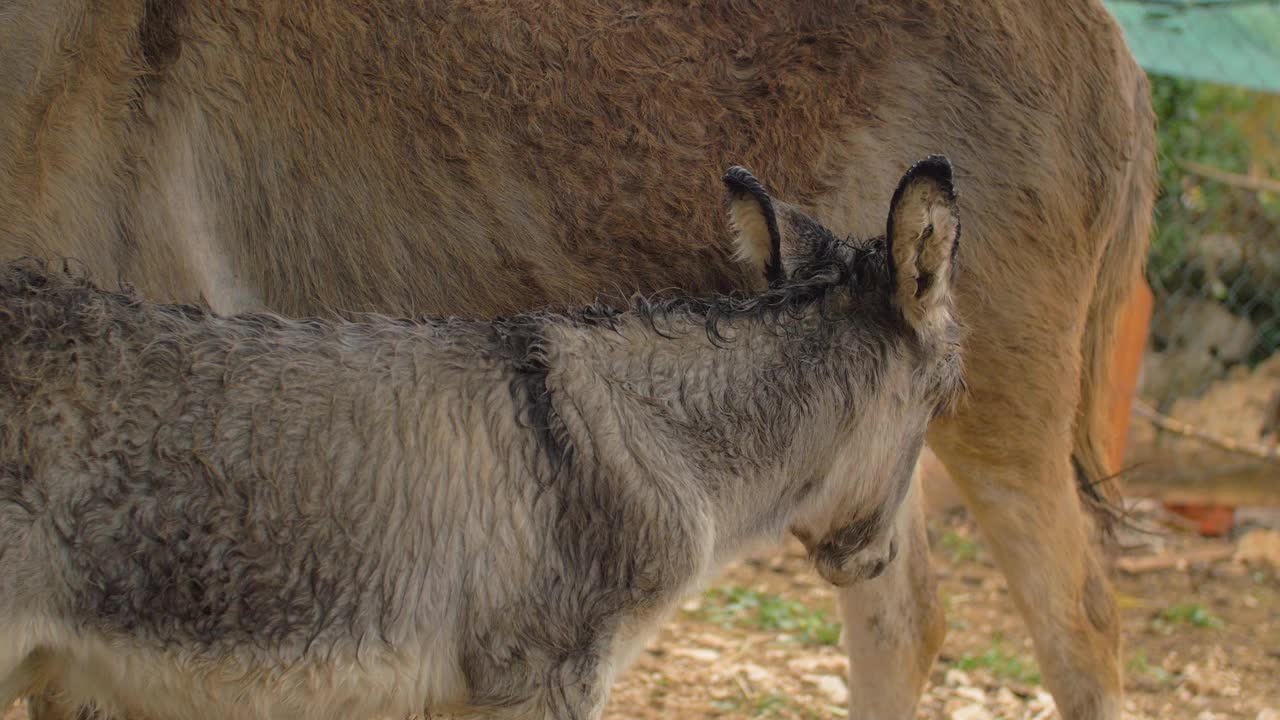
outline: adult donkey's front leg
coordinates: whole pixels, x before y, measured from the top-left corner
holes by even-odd
[[[1043,468],[1031,456],[1027,467],[1000,464],[965,453],[958,444],[936,443],[935,448],[968,496],[970,506],[1008,582],[1013,599],[1028,626],[1047,687],[1055,697],[1064,720],[1119,720],[1122,701],[1119,616],[1090,521],[1080,500],[1069,461],[1069,434],[1060,446],[1040,445],[1059,451],[1043,456]],[[920,483],[916,481],[899,517],[900,554],[883,575],[840,591],[839,599],[844,625],[843,643],[849,654],[850,719],[864,720],[908,720],[914,717],[917,703],[945,635],[945,617],[938,600],[930,558]]]
[[[910,492],[899,511],[897,521],[898,555],[881,576],[852,585],[837,594],[843,621],[842,642],[850,657],[849,680],[850,698],[849,719],[854,720],[908,720],[914,717],[919,699],[945,635],[945,619],[938,599],[929,549],[920,482],[920,471],[918,466]]]

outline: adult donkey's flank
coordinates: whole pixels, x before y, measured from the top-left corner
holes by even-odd
[[[963,182],[965,233],[956,301],[972,332],[966,348],[970,400],[956,417],[933,423],[927,439],[966,493],[1033,637],[1044,679],[1067,720],[1120,717],[1119,620],[1087,512],[1105,475],[1101,415],[1114,315],[1142,264],[1153,196],[1154,132],[1146,84],[1100,0],[801,0],[785,3],[586,0],[290,2],[251,0],[0,0],[0,255],[76,256],[104,281],[127,280],[149,296],[187,302],[205,297],[215,309],[315,314],[335,309],[485,317],[670,287],[725,291],[759,281],[740,270],[716,212],[718,169],[741,161],[838,232],[870,237],[880,231],[882,210],[907,164],[933,151],[947,152]],[[841,590],[853,717],[910,718],[946,626],[934,594],[921,511],[911,502],[900,516],[900,558],[879,578]]]
[[[601,715],[616,666],[677,600],[751,542],[779,539],[789,528],[804,540],[822,577],[842,585],[879,574],[893,558],[895,523],[932,417],[953,407],[962,388],[959,326],[952,313],[953,253],[960,232],[949,164],[937,157],[912,168],[894,198],[885,238],[861,244],[844,243],[798,212],[777,203],[740,167],[726,174],[742,257],[775,282],[755,297],[637,301],[630,310],[520,315],[495,321],[287,320],[270,314],[218,317],[188,306],[154,305],[19,261],[0,267],[0,615],[0,706],[49,679],[73,699],[148,717],[350,719],[450,710],[517,718],[594,718]],[[844,456],[856,458],[856,474],[832,473]]]

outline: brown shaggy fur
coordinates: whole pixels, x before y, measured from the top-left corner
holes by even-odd
[[[955,162],[965,225],[959,307],[970,327],[971,400],[959,417],[934,424],[929,441],[965,490],[1033,634],[1045,679],[1066,718],[1118,718],[1122,682],[1113,601],[1074,476],[1090,488],[1106,474],[1100,416],[1116,309],[1142,268],[1153,198],[1153,120],[1145,80],[1099,0],[973,3],[960,0],[650,3],[580,0],[496,2],[213,0],[0,0],[0,255],[76,256],[104,279],[125,278],[155,299],[206,299],[221,311],[263,307],[290,314],[342,309],[483,316],[668,286],[721,291],[750,281],[731,263],[729,245],[698,242],[722,230],[717,173],[729,163],[745,163],[836,230],[875,235],[896,179],[913,158],[944,151]],[[907,549],[901,572],[845,594],[846,624],[858,628],[872,604],[907,618],[896,638],[852,632],[847,640],[853,663],[903,669],[895,676],[855,690],[850,716],[908,716],[941,638],[935,602],[909,593],[928,586],[927,554]]]

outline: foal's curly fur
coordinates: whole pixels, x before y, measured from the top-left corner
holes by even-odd
[[[596,306],[568,313],[538,312],[485,321],[450,318],[413,321],[371,315],[297,321],[266,313],[224,317],[194,306],[154,304],[27,259],[0,266],[0,552],[0,707],[47,682],[73,700],[146,717],[355,718],[452,711],[511,717],[598,718],[614,671],[677,600],[749,544],[796,533],[825,579],[844,585],[882,573],[897,551],[893,519],[906,494],[927,424],[961,392],[960,325],[951,317],[950,262],[955,233],[900,230],[871,243],[843,243],[808,218],[739,195],[729,182],[735,213],[770,213],[775,252],[767,263],[787,273],[754,297],[636,299],[626,311]],[[949,165],[936,157],[907,173],[904,187],[950,185]],[[894,211],[956,213],[953,195],[931,192],[900,201]],[[939,294],[897,293],[923,273],[938,276]]]

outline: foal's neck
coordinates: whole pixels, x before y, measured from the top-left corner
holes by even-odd
[[[776,521],[770,514],[788,507],[792,484],[803,485],[828,454],[850,408],[849,396],[871,362],[847,336],[851,321],[823,315],[816,306],[787,309],[780,317],[769,311],[722,317],[711,325],[705,313],[683,311],[656,318],[628,315],[618,318],[615,330],[561,324],[548,331],[553,365],[560,368],[559,386],[578,396],[605,394],[612,417],[586,423],[598,432],[621,431],[635,436],[629,446],[652,454],[654,473],[664,473],[663,463],[680,462],[717,509],[724,508],[736,534],[744,529],[743,523]]]

